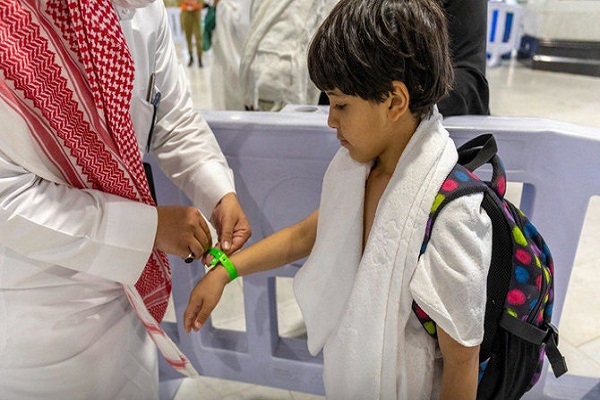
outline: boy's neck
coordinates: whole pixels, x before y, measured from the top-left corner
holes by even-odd
[[[412,114],[407,113],[398,120],[392,128],[391,138],[385,150],[375,161],[372,171],[376,174],[380,174],[393,175],[399,159],[420,123],[420,119],[415,118]]]

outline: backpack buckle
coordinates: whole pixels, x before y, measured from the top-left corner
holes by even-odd
[[[547,343],[552,339],[554,339],[554,343],[557,347],[559,343],[559,333],[557,328],[551,323],[546,321],[545,325],[548,331],[543,341],[543,343]]]
[[[568,369],[565,358],[562,355],[558,349],[558,342],[559,338],[558,329],[554,325],[549,322],[545,324],[548,329],[548,332],[544,340],[545,345],[545,349],[546,355],[549,361],[555,376],[557,378],[566,373]]]

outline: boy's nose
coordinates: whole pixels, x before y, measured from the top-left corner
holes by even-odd
[[[338,129],[338,123],[337,119],[334,115],[335,112],[333,111],[331,107],[330,106],[327,123],[330,128],[334,129]]]

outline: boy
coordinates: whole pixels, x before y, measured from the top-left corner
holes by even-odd
[[[435,0],[341,0],[316,33],[309,51],[308,62],[311,80],[330,97],[329,127],[335,128],[342,147],[332,161],[324,177],[320,208],[306,219],[263,240],[230,258],[242,275],[274,268],[311,254],[295,277],[294,290],[307,326],[308,344],[311,355],[323,350],[325,394],[332,399],[472,399],[476,398],[479,348],[483,335],[486,278],[491,256],[491,221],[481,208],[482,194],[475,194],[453,201],[440,213],[424,254],[419,256],[430,210],[438,190],[457,161],[456,149],[443,126],[435,104],[448,92],[453,78],[444,16]],[[197,330],[205,322],[230,278],[225,268],[217,265],[193,289],[184,318],[185,328]],[[437,323],[438,341],[429,337],[410,308],[414,300]]]

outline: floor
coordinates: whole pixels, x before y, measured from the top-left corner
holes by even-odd
[[[564,121],[598,128],[600,136],[600,78],[530,70],[516,61],[505,61],[500,67],[489,69],[487,75],[490,85],[491,96],[490,104],[494,116],[532,116]],[[600,198],[595,197],[590,204],[570,283],[569,292],[560,326],[560,347],[568,362],[570,373],[600,380],[600,302],[596,295],[600,286],[600,275],[596,272],[600,261],[600,251],[597,246],[597,239],[600,235]],[[241,399],[316,400],[324,397],[204,377],[184,380],[175,396],[174,400],[236,400]],[[228,287],[224,299],[213,315],[214,324],[224,328],[244,330],[244,323],[241,311],[241,280],[237,280],[237,286]],[[210,76],[211,55],[209,51],[205,56],[205,68],[200,69],[195,66],[186,69],[196,107],[200,109],[212,109],[208,80]],[[292,336],[302,332],[304,326],[290,290],[286,291],[285,286],[276,293],[284,293],[279,301],[280,313],[285,315],[279,329],[282,334]],[[600,398],[593,394],[584,398]],[[281,282],[282,286],[290,282]]]

